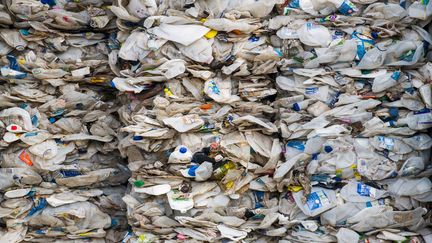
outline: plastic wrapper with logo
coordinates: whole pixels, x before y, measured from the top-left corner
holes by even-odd
[[[9,0],[0,4],[0,242],[298,242],[430,242],[431,238],[432,169],[431,165],[432,91],[431,36],[432,2],[423,0],[171,0],[115,1]]]

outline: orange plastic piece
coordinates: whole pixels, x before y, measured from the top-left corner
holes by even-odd
[[[28,166],[32,166],[33,164],[33,163],[29,154],[24,150],[23,150],[18,157],[19,157],[19,159],[26,163]]]
[[[243,33],[239,30],[234,30],[231,32],[237,35],[241,35]]]
[[[212,108],[212,104],[207,103],[209,104],[204,104],[200,106],[201,109],[206,110],[211,109]]]

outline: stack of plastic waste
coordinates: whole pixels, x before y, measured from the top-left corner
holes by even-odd
[[[161,240],[270,242],[276,240],[291,242],[359,242],[420,240],[429,233],[430,220],[431,182],[430,150],[432,141],[427,129],[432,127],[431,101],[430,24],[432,3],[425,1],[357,1],[337,0],[301,1],[181,1],[149,2],[139,7],[133,3],[112,6],[119,28],[133,21],[139,28],[130,28],[110,66],[119,67],[119,59],[137,64],[121,71],[122,75],[113,79],[112,85],[122,92],[124,106],[118,112],[125,126],[121,128],[120,153],[129,160],[129,168],[133,171],[128,192],[123,199],[128,207],[128,218],[133,232],[126,238],[132,241],[150,242]]]
[[[432,242],[431,214],[432,188],[431,176],[432,80],[431,30],[432,2],[425,0],[154,0],[105,1],[11,0],[0,6],[0,65],[0,242],[207,242]]]
[[[60,1],[19,1],[7,1],[2,5],[0,38],[1,51],[0,109],[0,242],[120,242],[127,229],[126,204],[121,200],[126,188],[124,184],[130,176],[130,171],[118,151],[117,130],[122,126],[117,114],[118,103],[113,89],[103,83],[114,76],[108,65],[108,56],[111,48],[116,42],[114,37],[110,38],[110,34],[116,35],[115,17],[107,8],[112,4],[99,1],[76,2]]]

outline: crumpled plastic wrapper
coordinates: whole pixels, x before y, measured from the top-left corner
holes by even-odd
[[[431,164],[432,92],[431,36],[432,2],[423,0],[171,0],[167,1],[145,0],[114,1],[8,0],[0,6],[0,242],[227,242],[431,242],[432,168]]]

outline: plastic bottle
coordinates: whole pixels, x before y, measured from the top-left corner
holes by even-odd
[[[325,212],[324,212],[320,215],[320,219],[323,224],[328,224],[334,226],[340,225],[344,225],[346,223],[346,219],[353,216],[358,213],[358,212],[364,208],[366,208],[366,205],[362,203],[358,203],[346,202],[347,203],[337,205],[337,206]]]
[[[412,147],[416,150],[426,150],[431,148],[432,146],[432,139],[428,134],[424,133],[421,133],[414,136],[402,139],[405,143]]]
[[[8,188],[18,184],[29,185],[36,185],[42,182],[42,179],[40,175],[34,171],[30,169],[26,168],[0,168],[0,190],[4,190]]]
[[[310,195],[304,195],[304,191],[302,190],[293,194],[294,199],[297,205],[302,211],[306,215],[313,217],[322,213],[336,206],[336,196],[335,191],[319,187],[312,187]],[[306,203],[302,203],[302,197],[306,197]]]
[[[311,155],[314,154],[319,153],[323,147],[323,146],[327,139],[319,136],[315,136],[307,140],[305,145],[304,152]],[[323,148],[326,149],[328,148]]]
[[[432,84],[426,84],[419,88],[419,92],[422,98],[422,99],[426,106],[426,108],[431,109],[432,107]]]
[[[320,101],[318,101],[308,107],[307,110],[308,113],[311,114],[316,117],[320,116],[323,113],[330,110],[330,107],[326,104]]]
[[[340,13],[344,15],[351,15],[358,11],[357,7],[349,0],[329,0],[329,2],[333,3],[337,8]]]
[[[195,114],[189,114],[191,115],[187,115],[179,117],[173,117],[167,118],[163,120],[164,124],[171,126],[179,132],[185,132],[202,127],[203,126],[205,122],[204,121],[199,115]]]
[[[303,101],[294,103],[292,106],[292,109],[295,111],[299,112],[299,111],[307,109],[310,103],[310,100],[305,100]]]
[[[372,91],[375,93],[378,93],[388,89],[396,85],[401,75],[401,72],[399,71],[395,71],[395,72],[382,75],[378,76],[374,79],[372,87]]]
[[[0,69],[1,75],[6,78],[10,78],[21,79],[26,77],[27,75],[28,74],[15,70],[14,70],[9,67],[5,66]]]
[[[10,117],[13,118],[18,118],[17,122],[12,122],[17,125],[18,125],[23,129],[27,131],[31,131],[33,130],[33,126],[31,121],[30,114],[25,110],[21,108],[16,107],[12,107],[12,108],[5,109],[0,112],[0,118]]]
[[[414,176],[418,174],[425,169],[424,159],[421,157],[411,157],[407,159],[400,169],[399,174],[401,176]]]
[[[311,86],[313,87],[308,87],[303,90],[302,89],[303,93],[307,98],[321,101],[327,104],[328,105],[332,105],[334,100],[337,95],[337,92],[336,92],[328,86]]]
[[[408,9],[408,13],[411,18],[422,19],[420,20],[425,20],[432,15],[432,3],[429,1],[415,1],[410,5]]]
[[[234,169],[237,167],[235,163],[232,161],[225,161],[227,162],[223,162],[223,164],[216,168],[213,172],[213,176],[214,176],[216,180],[222,180],[223,177],[227,174],[229,170]]]
[[[167,195],[169,204],[172,210],[178,210],[181,212],[186,214],[187,210],[192,209],[194,205],[194,202],[192,197],[190,194],[186,194],[181,192],[177,190],[172,190],[167,193]]]
[[[424,110],[409,113],[406,117],[398,119],[396,123],[397,127],[398,126],[408,125],[409,128],[415,130],[422,130],[427,129],[432,127],[432,113],[430,109],[422,109]]]
[[[378,189],[365,184],[364,183],[351,180],[348,184],[343,187],[340,192],[341,197],[346,201],[351,202],[365,202],[377,200],[384,197],[388,196],[387,192],[383,190]]]
[[[369,140],[372,146],[374,146],[376,149],[381,150],[385,149],[392,152],[399,154],[406,154],[411,152],[412,148],[403,142],[402,140],[390,137],[384,136],[375,136]]]
[[[346,228],[340,228],[336,236],[338,240],[338,243],[346,243],[359,242],[360,238],[360,235],[356,232],[350,229]]]
[[[175,148],[175,149],[170,155],[168,161],[168,163],[190,163],[193,155],[191,151],[185,146],[184,145],[180,145]]]
[[[291,140],[293,141],[288,141],[288,142],[285,147],[285,158],[291,158],[305,151],[305,141],[295,140]]]
[[[400,196],[412,196],[428,192],[432,189],[432,183],[429,179],[424,177],[425,178],[400,178],[389,184],[389,189],[388,187],[389,192],[395,195]]]
[[[282,39],[298,39],[299,37],[299,36],[296,30],[293,29],[288,27],[284,27],[280,29],[276,33],[278,37]]]
[[[313,22],[309,22],[304,24],[301,28],[297,30],[297,33],[301,42],[306,45],[312,46],[327,47],[331,42],[332,38],[330,32],[326,27],[312,23]]]
[[[295,95],[297,96],[285,97],[280,99],[275,102],[278,106],[287,107],[292,107],[293,104],[300,102],[304,100],[304,96],[302,95]]]
[[[213,172],[213,167],[212,163],[208,162],[204,162],[197,168],[195,172],[196,176],[196,180],[199,181],[205,181],[211,177]]]

